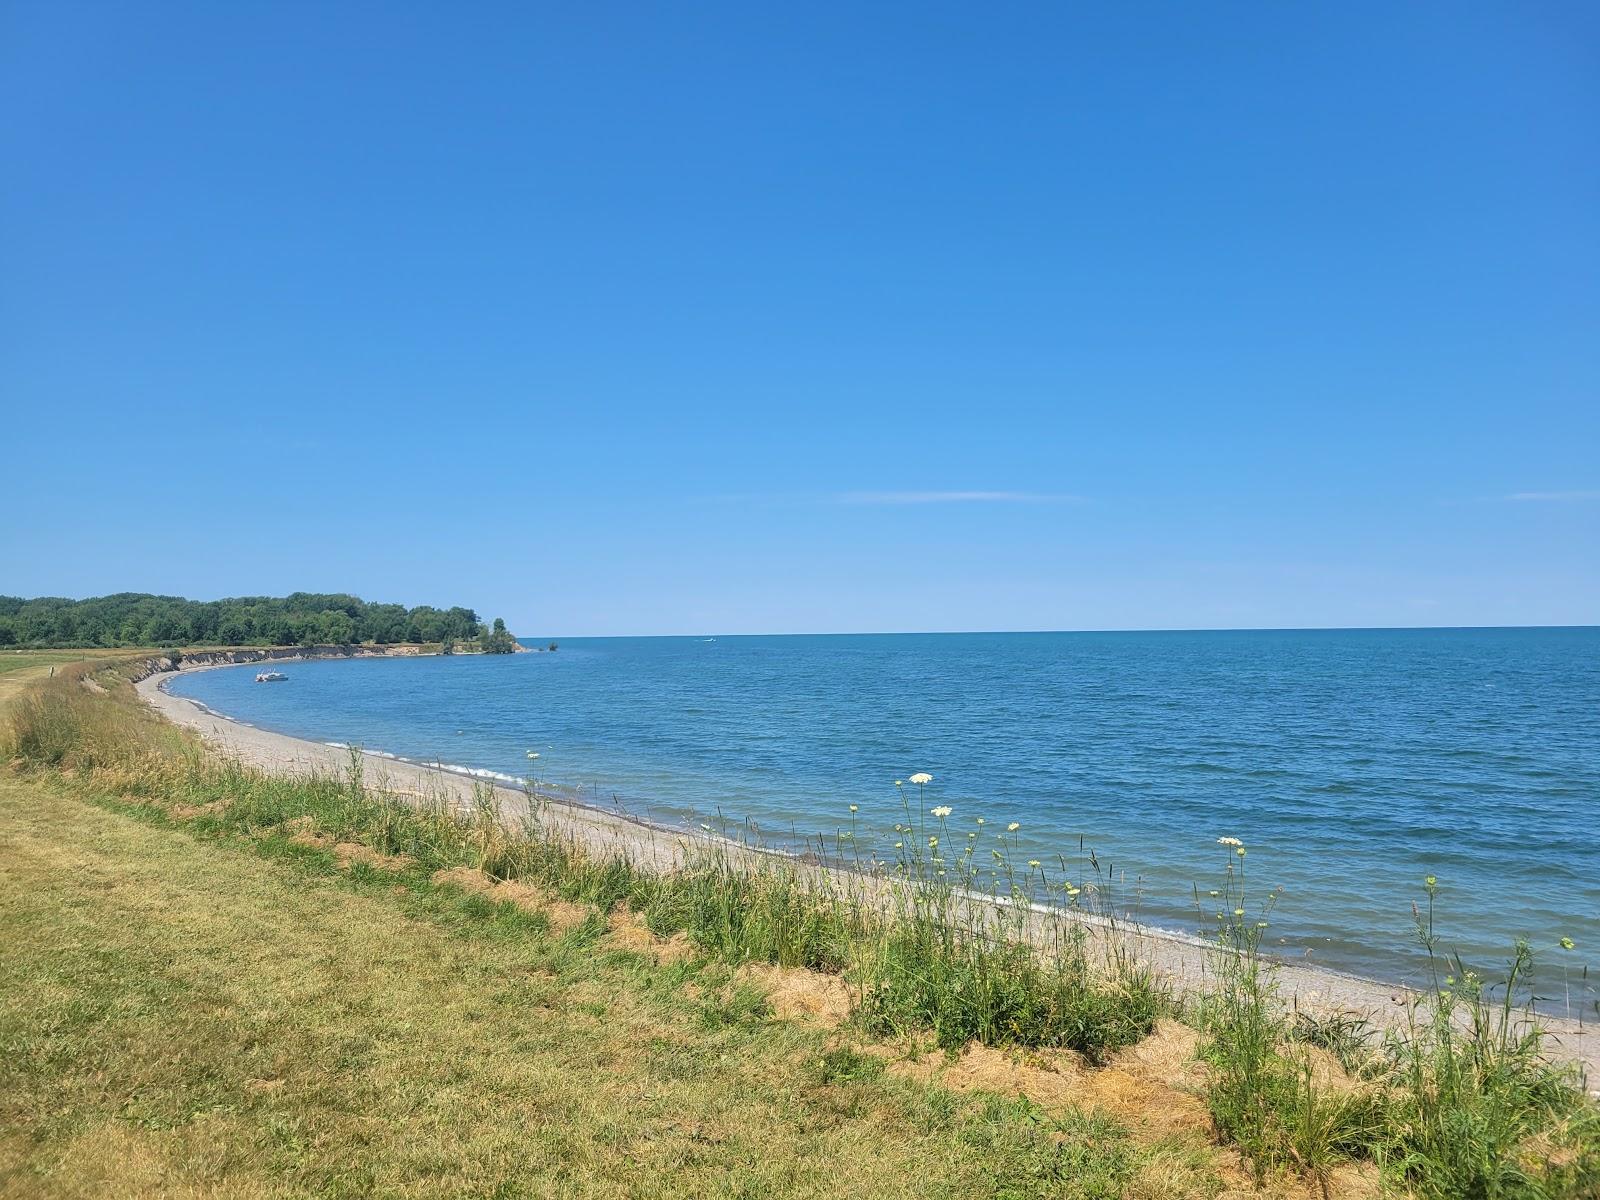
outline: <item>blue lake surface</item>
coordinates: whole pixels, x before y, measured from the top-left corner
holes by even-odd
[[[860,845],[890,845],[901,810],[893,780],[931,772],[926,804],[951,804],[953,834],[1018,822],[1022,858],[1078,860],[1080,836],[1124,881],[1118,897],[1144,921],[1195,931],[1193,889],[1213,887],[1227,857],[1218,836],[1241,837],[1256,884],[1283,888],[1269,930],[1275,950],[1382,979],[1417,977],[1411,910],[1427,874],[1438,876],[1443,941],[1472,962],[1491,966],[1523,935],[1552,963],[1578,965],[1600,944],[1600,628],[1551,629],[995,634],[563,639],[557,653],[286,663],[287,683],[257,686],[252,666],[176,677],[170,690],[270,730],[540,780],[666,823],[754,822],[766,840],[780,846],[849,828],[855,803]],[[1577,956],[1548,950],[1564,935],[1579,942]]]

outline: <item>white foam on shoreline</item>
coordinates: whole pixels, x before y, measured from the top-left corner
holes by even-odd
[[[478,768],[435,760],[425,764],[440,770],[472,777],[499,781],[519,786],[525,782],[520,777],[484,768]]]
[[[386,750],[369,748],[339,741],[326,741],[321,743],[327,747],[344,750],[356,750],[365,755],[396,761],[407,762],[414,761],[406,757]],[[248,723],[229,718],[242,725],[248,725]]]

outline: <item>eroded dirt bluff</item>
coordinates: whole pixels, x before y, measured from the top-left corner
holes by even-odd
[[[305,647],[247,648],[183,652],[179,661],[167,656],[154,656],[139,661],[125,673],[131,681],[137,682],[156,674],[174,672],[181,666],[185,669],[275,661],[338,658],[389,657],[413,657],[436,653],[418,644],[403,643],[383,646],[365,645],[321,645]],[[518,643],[515,652],[527,653],[530,649]],[[457,650],[460,654],[477,654],[480,650]]]

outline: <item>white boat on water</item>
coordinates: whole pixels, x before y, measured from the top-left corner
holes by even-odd
[[[259,672],[255,677],[255,682],[260,683],[286,681],[287,677],[285,674],[274,671]]]

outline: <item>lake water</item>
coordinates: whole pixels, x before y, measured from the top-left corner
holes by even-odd
[[[1569,935],[1580,951],[1542,957],[1575,965],[1600,945],[1600,628],[1569,629],[904,635],[566,639],[556,653],[287,663],[288,683],[256,686],[250,667],[179,676],[171,690],[266,729],[544,781],[670,824],[754,823],[768,843],[795,845],[849,828],[855,803],[858,845],[889,845],[902,811],[893,780],[930,771],[927,803],[952,805],[951,835],[1019,822],[1020,857],[1078,859],[1080,836],[1124,881],[1119,900],[1151,924],[1195,931],[1194,887],[1211,888],[1227,856],[1218,836],[1241,837],[1255,882],[1284,888],[1269,929],[1274,949],[1332,967],[1385,978],[1412,978],[1418,968],[1409,915],[1427,874],[1438,877],[1444,942],[1472,962],[1492,965],[1522,935],[1542,951]]]

